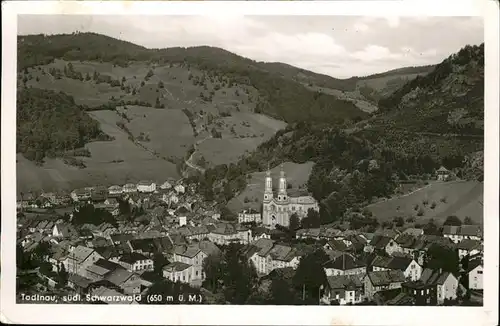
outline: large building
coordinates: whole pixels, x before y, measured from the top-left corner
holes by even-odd
[[[290,217],[296,212],[300,220],[301,219],[307,216],[308,209],[319,211],[319,207],[317,201],[311,196],[288,196],[287,189],[287,183],[283,166],[281,167],[278,190],[276,198],[274,195],[272,185],[272,178],[270,170],[267,171],[265,182],[265,186],[263,204],[262,223],[273,228],[278,224],[287,227],[290,225]]]

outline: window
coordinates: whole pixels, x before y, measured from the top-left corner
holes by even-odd
[[[477,276],[475,276],[474,279],[474,281],[477,281]]]
[[[412,264],[411,267],[411,269],[415,269],[416,268],[414,264]]]
[[[482,275],[483,273],[483,271],[477,271],[477,274]]]

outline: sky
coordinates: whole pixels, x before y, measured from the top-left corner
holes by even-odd
[[[407,17],[337,16],[170,16],[44,15],[19,15],[18,20],[18,35],[71,33],[76,31],[100,33],[150,48],[183,47],[205,45],[219,47],[253,60],[271,62],[281,62],[305,69],[339,78],[348,78],[354,76],[363,76],[403,67],[437,64],[467,44],[479,44],[484,41],[482,17],[427,17],[421,16]]]

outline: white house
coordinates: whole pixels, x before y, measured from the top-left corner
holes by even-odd
[[[467,271],[466,270],[468,277],[469,289],[476,290],[483,290],[483,264],[481,260],[477,259],[476,260],[470,261],[469,264]]]
[[[416,281],[420,279],[423,269],[415,260],[410,258],[404,257],[393,257],[377,256],[372,260],[371,265],[373,271],[381,271],[398,270],[402,271],[407,280]]]
[[[326,276],[349,275],[361,275],[365,274],[366,270],[366,264],[347,253],[342,253],[341,255],[336,257],[333,259],[326,262],[323,266]]]
[[[115,196],[120,195],[123,193],[123,189],[122,187],[117,185],[113,185],[108,188],[108,191],[109,195]]]
[[[465,239],[476,240],[478,241],[482,240],[482,228],[478,225],[466,225],[458,226],[444,225],[443,228],[443,237],[449,238],[455,243],[459,243]]]
[[[125,184],[123,187],[123,193],[130,193],[137,192],[137,185],[135,184],[128,183],[130,184]]]
[[[181,184],[179,184],[175,186],[174,189],[177,193],[184,193],[185,191],[185,187]]]
[[[480,241],[477,240],[465,239],[460,242],[459,242],[457,246],[459,258],[461,260],[466,256],[473,256],[483,252],[483,246]]]
[[[356,304],[362,302],[363,298],[363,284],[360,279],[358,275],[339,275],[335,276],[327,276],[327,281],[328,283],[322,296],[321,301],[329,305],[332,301],[337,301],[339,305],[352,304]]]
[[[160,189],[165,190],[171,189],[172,188],[172,184],[168,181],[165,181],[164,183],[160,185]]]
[[[457,298],[458,280],[452,273],[443,272],[437,281],[437,304],[443,304],[445,299],[451,299],[453,300]]]
[[[156,191],[156,183],[152,182],[154,181],[145,180],[141,180],[137,185],[137,190],[138,192],[147,193],[151,193]]]
[[[76,201],[82,201],[87,200],[91,198],[91,190],[86,189],[88,188],[84,188],[82,189],[76,189],[73,191],[72,191],[70,195],[73,200]]]
[[[238,223],[245,223],[254,222],[258,224],[262,222],[261,214],[257,211],[250,209],[249,210],[245,210],[242,212],[238,214]]]
[[[194,279],[194,270],[193,266],[186,263],[176,261],[169,264],[163,267],[163,277],[174,282],[179,282],[189,284]]]
[[[437,180],[442,181],[446,181],[449,179],[450,175],[450,171],[443,166],[441,166],[436,172]]]
[[[154,268],[153,261],[152,259],[141,254],[137,252],[132,252],[123,255],[119,257],[115,257],[109,260],[119,264],[130,272],[136,272],[146,270],[152,271]]]
[[[369,272],[365,275],[363,279],[364,289],[364,294],[368,299],[372,299],[375,293],[382,291],[396,289],[401,288],[406,279],[405,276],[401,270],[389,270],[385,271],[377,271]]]

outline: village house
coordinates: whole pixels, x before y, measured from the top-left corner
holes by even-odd
[[[418,237],[424,235],[424,230],[420,228],[408,228],[403,231],[403,233],[399,236],[404,235],[409,235],[414,237]],[[397,240],[398,236],[396,239]]]
[[[403,284],[403,291],[404,291],[415,298],[417,305],[442,305],[445,299],[449,300],[453,300],[457,298],[458,280],[452,273],[443,271],[442,269],[434,269],[426,268],[422,273],[420,280],[416,281],[407,282]]]
[[[24,194],[22,193],[19,195],[18,196],[19,200],[17,202],[17,208],[21,209],[22,208],[33,208],[36,206],[35,203],[36,197],[32,192]]]
[[[346,253],[342,253],[341,255],[335,258],[324,263],[323,267],[327,276],[348,275],[361,275],[365,274],[366,270],[366,265],[361,261],[357,259],[353,256]]]
[[[478,225],[466,225],[458,226],[444,225],[443,228],[443,237],[451,239],[454,243],[458,243],[465,239],[476,240],[478,241],[482,240],[482,228]]]
[[[272,269],[271,266],[271,257],[267,255],[274,245],[274,241],[270,239],[266,239],[262,238],[247,245],[243,250],[243,252],[246,256],[249,261],[251,261],[257,271],[261,275],[266,275],[270,273]]]
[[[346,251],[348,250],[348,246],[342,241],[340,240],[332,239],[328,241],[323,247],[325,250],[342,251]]]
[[[117,286],[126,294],[138,294],[142,292],[142,281],[138,275],[125,269],[121,268],[117,268],[106,275],[105,280],[108,281]]]
[[[401,270],[404,274],[406,279],[416,281],[421,278],[422,268],[414,259],[405,257],[396,257],[376,256],[373,260],[370,265],[372,270],[375,271]]]
[[[251,236],[251,231],[246,229],[243,230],[232,224],[228,223],[218,223],[215,227],[211,226],[208,227],[210,231],[208,235],[208,239],[213,242],[219,245],[226,245],[230,243],[235,242],[245,244],[249,243]]]
[[[174,189],[177,193],[181,194],[185,193],[185,187],[181,184],[177,184],[174,188]]]
[[[170,192],[162,195],[162,201],[169,205],[175,205],[179,203],[179,198],[175,193],[171,192]]]
[[[137,185],[137,191],[143,193],[152,193],[156,191],[156,183],[152,181],[148,180],[141,180]]]
[[[208,229],[204,226],[194,227],[187,225],[185,220],[185,218],[183,222],[181,218],[180,219],[180,225],[184,225],[176,230],[179,234],[180,234],[184,236],[190,241],[194,240],[195,239],[200,241],[208,237],[209,233]]]
[[[202,241],[195,243],[193,243],[187,246],[179,246],[175,247],[173,257],[173,262],[180,262],[191,265],[192,267],[191,271],[193,272],[190,280],[197,279],[201,279],[203,280],[205,276],[202,267],[204,259],[210,255],[220,255],[220,249],[215,245],[209,241]]]
[[[290,267],[295,270],[298,266],[300,258],[297,252],[294,248],[288,246],[282,245],[274,245],[272,249],[268,252],[266,258],[269,262],[269,257],[271,265],[269,272],[277,268],[283,268]]]
[[[252,228],[251,234],[252,232],[252,241],[255,241],[262,238],[267,239],[271,239],[271,230],[268,229],[264,227],[257,227],[253,229]]]
[[[70,273],[78,274],[85,277],[85,269],[91,265],[99,259],[104,258],[93,249],[89,248],[80,245],[75,248],[71,250],[64,262],[64,266],[66,271]]]
[[[471,290],[483,290],[483,263],[481,259],[476,259],[468,262],[468,267],[465,273],[467,275],[468,281],[468,288]]]
[[[365,251],[372,252],[381,253],[385,253],[392,256],[394,252],[401,252],[402,250],[393,238],[387,236],[381,235],[375,235],[368,245],[365,247]]]
[[[194,276],[194,269],[192,265],[178,261],[175,261],[163,267],[163,277],[171,281],[176,282],[180,282],[188,284],[193,280]],[[198,274],[195,278],[199,278]]]
[[[142,254],[135,252],[130,252],[132,253],[124,254],[118,258],[114,258],[110,260],[117,263],[118,263],[130,272],[137,272],[149,270],[153,270],[153,259],[149,258]]]
[[[312,239],[319,240],[320,238],[320,229],[318,228],[311,228],[307,229],[301,229],[297,230],[296,235],[296,239]]]
[[[483,246],[481,242],[477,240],[465,239],[460,242],[457,245],[458,252],[459,258],[461,261],[464,257],[468,256],[472,256],[480,254],[483,252]]]
[[[52,236],[56,238],[73,238],[78,237],[78,233],[74,226],[70,224],[64,223],[59,223],[54,225],[53,229]]]
[[[331,304],[332,301],[337,302],[341,305],[351,304],[355,304],[359,303],[363,301],[363,284],[360,279],[358,275],[339,275],[335,276],[327,276],[327,285],[325,288],[321,301],[327,304]]]
[[[116,197],[122,195],[123,191],[123,187],[118,185],[113,185],[108,188],[108,193],[110,197]]]
[[[238,214],[238,223],[247,223],[254,222],[258,224],[262,222],[261,214],[257,211],[252,209],[248,209],[243,211]]]
[[[68,286],[72,289],[78,294],[83,295],[87,294],[90,287],[93,281],[90,279],[84,277],[77,274],[69,274],[68,277]]]
[[[86,201],[91,199],[91,190],[87,188],[83,188],[79,189],[76,189],[71,192],[71,197],[75,202],[82,201]]]
[[[111,223],[104,222],[99,225],[95,228],[91,230],[92,234],[96,237],[103,237],[108,238],[111,237],[109,236],[118,232],[117,228],[110,224]]]
[[[52,234],[53,229],[56,222],[50,219],[39,219],[37,220],[33,220],[28,226],[29,230],[31,233],[38,232],[45,234]]]
[[[137,192],[137,185],[135,184],[127,183],[129,184],[125,184],[122,189],[123,193],[132,193]]]
[[[386,270],[384,271],[377,271],[367,272],[363,279],[364,289],[364,294],[367,299],[372,300],[376,292],[397,289],[401,288],[403,283],[405,282],[405,276],[401,270]]]
[[[165,181],[165,182],[161,184],[159,188],[163,190],[167,190],[172,188],[172,184],[168,181]]]
[[[51,202],[51,200],[45,197],[41,196],[39,196],[35,201],[35,205],[34,203],[35,208],[44,208],[42,209],[50,208],[54,206],[53,202]]]
[[[450,177],[450,171],[443,166],[442,166],[437,170],[436,171],[436,176],[438,181],[447,181]]]

